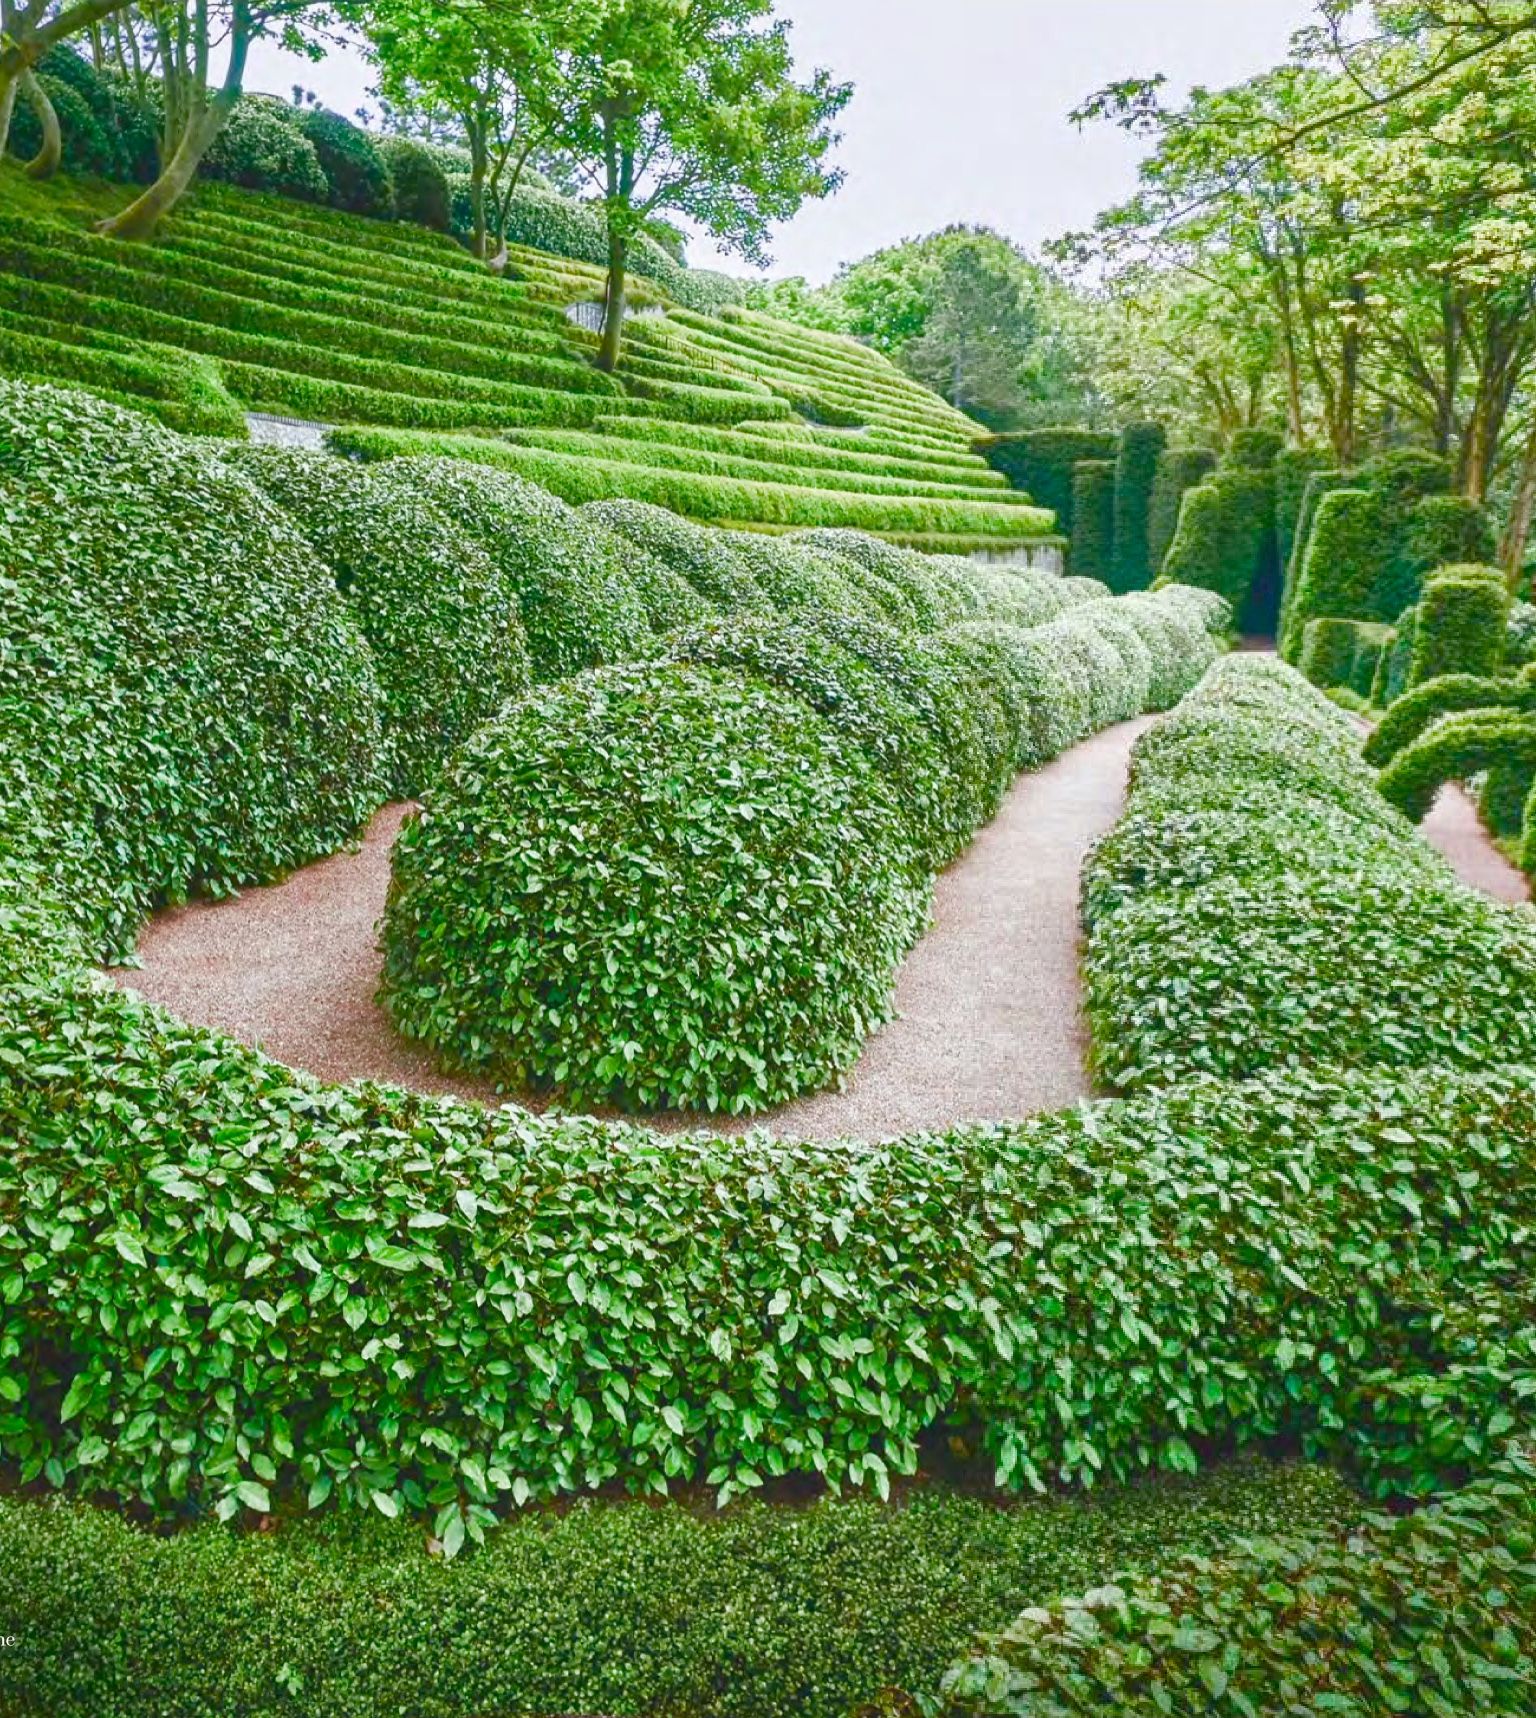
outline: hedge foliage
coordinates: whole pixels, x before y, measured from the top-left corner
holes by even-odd
[[[1382,773],[1379,785],[1383,797],[1412,821],[1423,821],[1446,782],[1469,779],[1485,772],[1513,773],[1526,789],[1518,795],[1522,807],[1536,770],[1536,715],[1527,708],[1495,707],[1456,711],[1436,718],[1419,736],[1397,752]]]
[[[1320,450],[1287,446],[1281,450],[1275,461],[1277,550],[1281,569],[1289,570],[1299,537],[1305,528],[1309,493],[1315,476],[1327,469],[1327,457]]]
[[[1159,462],[1167,446],[1167,430],[1159,423],[1132,423],[1121,432],[1115,475],[1111,588],[1120,592],[1145,589],[1162,563],[1153,564],[1149,550],[1152,503]]]
[[[1084,461],[1113,461],[1117,453],[1117,438],[1111,433],[1062,427],[995,435],[975,444],[993,470],[1001,472],[1015,488],[1027,493],[1037,504],[1056,513],[1058,531],[1070,538],[1074,527],[1074,477],[1076,465]]]
[[[1189,1554],[1156,1573],[1117,1578],[1073,1598],[1025,1610],[1009,1630],[985,1640],[943,1680],[942,1718],[1017,1718],[1098,1710],[1139,1718],[1171,1713],[1346,1713],[1523,1714],[1536,1702],[1536,1566],[1528,1557],[1536,1522],[1536,1466],[1523,1449],[1514,1449],[1472,1488],[1407,1519],[1380,1514],[1347,1533],[1317,1536],[1296,1525],[1242,1541],[1213,1555]]]
[[[1536,712],[1536,689],[1523,682],[1470,675],[1449,675],[1419,684],[1394,702],[1365,741],[1363,755],[1366,762],[1380,769],[1420,738],[1441,716],[1457,712],[1499,706]]]
[[[1274,479],[1270,471],[1246,465],[1225,464],[1203,482],[1186,491],[1176,530],[1156,583],[1183,584],[1214,591],[1230,603],[1236,616],[1242,613],[1259,578],[1274,555]]]
[[[932,1688],[971,1630],[1000,1627],[1025,1601],[1094,1584],[1127,1567],[1155,1569],[1176,1552],[1219,1554],[1237,1534],[1340,1531],[1359,1504],[1326,1469],[1242,1462],[1203,1474],[1014,1508],[935,1489],[916,1490],[895,1510],[861,1499],[796,1508],[750,1503],[718,1516],[675,1505],[593,1503],[513,1518],[473,1557],[449,1563],[424,1555],[420,1532],[405,1523],[286,1523],[278,1532],[237,1537],[214,1524],[163,1539],[89,1507],[0,1503],[0,1609],[18,1640],[7,1656],[7,1693],[50,1718],[158,1718],[194,1710],[206,1718],[261,1718],[298,1704],[309,1718],[354,1718],[398,1709],[403,1689],[419,1718],[475,1718],[486,1712],[667,1712],[685,1718],[842,1718],[884,1687]]]
[[[702,602],[729,612],[745,610],[771,611],[773,604],[734,545],[731,534],[695,524],[661,508],[633,501],[592,502],[581,510],[582,516],[658,561],[687,583]]]
[[[1073,474],[1072,526],[1069,564],[1074,575],[1109,582],[1113,571],[1115,505],[1115,463],[1111,461],[1085,461],[1078,462]]]
[[[226,455],[293,520],[334,574],[373,650],[382,696],[387,790],[395,798],[416,797],[468,735],[529,684],[530,665],[518,594],[477,539],[428,501],[412,475],[398,467],[363,468],[317,453],[271,447],[253,447]]]
[[[388,162],[374,138],[342,116],[322,108],[305,109],[297,118],[297,128],[313,147],[327,182],[327,201],[340,210],[380,219],[393,219],[397,213],[394,182]]]
[[[1299,667],[1306,678],[1321,689],[1344,688],[1368,703],[1384,652],[1393,636],[1392,629],[1379,623],[1328,617],[1310,620],[1306,623]]]
[[[205,451],[133,413],[69,391],[0,381],[0,637],[0,694],[6,799],[0,850],[41,840],[37,859],[93,946],[108,954],[126,950],[147,910],[197,888],[216,893],[268,879],[337,849],[376,806],[381,792],[379,694],[370,648],[309,542],[246,480]]]
[[[1380,797],[1353,724],[1288,668],[1244,658],[1221,663],[1198,693],[1137,747],[1128,817],[1097,851],[1086,874],[1088,1003],[1097,1071],[1118,1090],[1168,1085],[1200,1073],[1243,1080],[1279,1066],[1474,1066],[1525,1059],[1536,1050],[1536,931],[1528,915],[1468,890]]]
[[[1442,567],[1425,582],[1415,629],[1410,687],[1451,674],[1494,675],[1501,666],[1510,610],[1510,594],[1501,569],[1491,566],[1457,565]]]
[[[1218,455],[1210,448],[1166,448],[1158,457],[1150,503],[1147,531],[1149,571],[1153,579],[1160,573],[1176,532],[1185,493],[1208,477],[1216,467]]]

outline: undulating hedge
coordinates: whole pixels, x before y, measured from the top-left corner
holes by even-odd
[[[1510,608],[1510,594],[1501,569],[1493,566],[1462,565],[1442,567],[1425,582],[1416,624],[1409,687],[1452,674],[1491,676],[1501,668]]]
[[[1074,467],[1071,540],[1069,564],[1074,575],[1109,582],[1113,572],[1115,506],[1115,463],[1109,460],[1084,460]]]
[[[429,501],[412,473],[398,466],[362,467],[318,453],[272,447],[253,447],[225,454],[289,516],[333,573],[373,650],[382,699],[386,785],[393,798],[416,797],[469,734],[529,684],[531,670],[518,594],[477,538]]]
[[[1033,501],[1057,514],[1057,531],[1070,538],[1075,520],[1073,488],[1075,468],[1082,461],[1113,461],[1117,453],[1117,438],[1113,433],[1063,427],[1034,430],[998,435],[976,442],[977,449],[993,469],[1002,473],[1013,487],[1027,493]]]
[[[1433,1713],[1448,1718],[1527,1713],[1536,1697],[1536,1568],[1528,1554],[1536,1528],[1536,1469],[1526,1448],[1508,1451],[1479,1482],[1418,1515],[1377,1515],[1345,1532],[1317,1536],[1299,1524],[1245,1538],[1211,1556],[1195,1552],[1154,1573],[1133,1573],[1053,1603],[1031,1606],[1007,1630],[984,1639],[943,1680],[940,1718],[1029,1718],[1093,1710],[1144,1718],[1173,1713]]]
[[[7,1651],[6,1696],[52,1718],[158,1718],[196,1711],[203,1718],[264,1718],[296,1705],[310,1718],[366,1718],[398,1709],[404,1689],[416,1718],[478,1718],[486,1712],[667,1712],[679,1718],[842,1718],[887,1687],[931,1689],[972,1631],[1000,1627],[1026,1602],[1093,1585],[1126,1568],[1155,1569],[1177,1554],[1219,1554],[1240,1534],[1343,1531],[1360,1507],[1338,1478],[1323,1468],[1238,1461],[1193,1478],[1174,1477],[1016,1508],[929,1487],[892,1509],[861,1498],[788,1508],[753,1502],[718,1516],[677,1504],[596,1503],[513,1518],[471,1557],[449,1562],[427,1555],[419,1529],[402,1521],[285,1523],[273,1533],[238,1536],[212,1523],[166,1539],[87,1506],[0,1501],[0,1606],[17,1641]]]
[[[1208,477],[1216,468],[1217,456],[1211,448],[1166,448],[1158,457],[1150,502],[1147,531],[1149,573],[1154,580],[1160,572],[1175,534],[1185,493]]]
[[[582,517],[658,561],[688,585],[701,600],[728,613],[746,610],[772,611],[774,604],[756,580],[729,533],[697,525],[664,509],[641,502],[618,500],[589,503],[580,510]]]
[[[1414,822],[1423,821],[1443,786],[1449,781],[1462,781],[1492,771],[1525,784],[1518,796],[1522,807],[1536,773],[1536,715],[1527,708],[1494,707],[1458,711],[1438,717],[1415,739],[1398,751],[1383,771],[1379,783],[1382,796]],[[1506,778],[1505,791],[1514,791]]]
[[[379,690],[369,645],[310,543],[253,485],[204,449],[133,413],[67,390],[0,381],[0,692],[4,793],[0,853],[32,853],[94,949],[124,953],[147,910],[197,888],[218,893],[281,874],[343,845],[376,806],[381,792]]]
[[[1150,529],[1153,495],[1160,459],[1167,447],[1167,430],[1159,423],[1132,423],[1121,432],[1115,474],[1111,588],[1119,593],[1148,588],[1161,563],[1153,564],[1150,554]]]
[[[1354,724],[1295,673],[1279,665],[1243,657],[1219,664],[1200,691],[1138,745],[1127,818],[1096,852],[1086,876],[1088,1008],[1097,1073],[1117,1090],[1169,1085],[1202,1074],[1245,1080],[1280,1066],[1479,1066],[1536,1055],[1536,926],[1525,911],[1500,905],[1468,888],[1379,795]],[[1342,818],[1370,848],[1370,864],[1352,862],[1335,828]],[[1231,860],[1233,844],[1252,849],[1253,862]]]

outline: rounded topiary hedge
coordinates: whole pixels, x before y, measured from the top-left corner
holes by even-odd
[[[0,775],[7,783],[0,848],[36,844],[38,862],[93,943],[112,953],[125,952],[147,910],[199,888],[217,892],[271,877],[338,849],[382,798],[378,686],[371,651],[309,542],[253,485],[207,450],[132,412],[60,388],[0,382],[0,655]]]
[[[627,661],[642,653],[653,632],[621,543],[568,505],[526,480],[448,458],[418,457],[394,462],[397,481],[454,521],[487,552],[501,576],[518,597],[534,680],[552,682],[590,667]]]
[[[734,1111],[762,1107],[825,1084],[855,1060],[869,1031],[888,1015],[894,973],[922,923],[927,893],[912,874],[901,824],[875,772],[802,702],[739,677],[692,667],[655,666],[599,671],[531,695],[474,738],[397,843],[386,922],[383,996],[399,1029],[463,1067],[486,1071],[515,1086],[555,1089],[574,1102]]]
[[[480,544],[423,499],[415,483],[391,464],[367,467],[302,450],[265,447],[230,451],[231,459],[295,521],[336,575],[374,651],[382,691],[388,779],[392,793],[405,797],[419,794],[454,749],[510,698],[528,687],[531,672],[518,599]]]
[[[700,597],[726,612],[753,609],[769,611],[774,605],[732,547],[728,532],[701,526],[650,503],[622,499],[589,503],[581,508],[581,515],[659,560],[688,583]]]

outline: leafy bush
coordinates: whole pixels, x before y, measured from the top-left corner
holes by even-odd
[[[1515,1449],[1474,1486],[1407,1519],[1378,1515],[1346,1534],[1315,1535],[1293,1525],[1241,1540],[1213,1556],[1187,1555],[1155,1574],[1118,1579],[1073,1598],[1027,1609],[1007,1631],[984,1640],[943,1679],[942,1718],[998,1718],[1086,1710],[1131,1714],[1212,1712],[1518,1714],[1528,1711],[1536,1672],[1536,1572],[1525,1551],[1536,1528],[1536,1464]]]
[[[204,177],[303,201],[325,202],[331,188],[315,146],[298,127],[296,113],[269,97],[246,96],[238,102],[223,130],[203,158],[198,171]]]
[[[993,436],[977,442],[977,447],[992,468],[1002,473],[1013,487],[1028,494],[1037,504],[1056,513],[1058,531],[1070,538],[1075,524],[1073,489],[1075,468],[1081,461],[1113,461],[1117,455],[1117,439],[1112,433],[1070,428],[1048,428]]]
[[[1287,632],[1280,645],[1289,660],[1297,658],[1308,621],[1322,617],[1392,619],[1392,614],[1377,615],[1374,605],[1376,589],[1391,558],[1395,518],[1387,502],[1376,492],[1361,488],[1328,491],[1318,502],[1304,553],[1299,582],[1287,620]]]
[[[344,844],[380,800],[378,686],[368,647],[310,545],[252,485],[205,451],[137,415],[63,389],[0,382],[0,602],[1,753],[8,789],[5,826],[20,818],[41,842],[35,857],[95,949],[125,952],[146,912],[158,904],[272,878]],[[10,829],[0,824],[0,854],[11,844]]]
[[[1152,488],[1147,529],[1149,574],[1154,579],[1161,570],[1174,537],[1185,493],[1209,476],[1216,467],[1217,457],[1213,450],[1202,448],[1168,448],[1159,454]]]
[[[1111,589],[1122,592],[1143,589],[1149,585],[1154,571],[1160,569],[1160,561],[1155,568],[1148,553],[1152,499],[1159,461],[1167,446],[1167,431],[1158,423],[1129,424],[1121,434],[1116,468],[1112,533],[1113,547]]]
[[[328,185],[329,205],[354,214],[391,220],[396,214],[395,190],[389,165],[371,136],[340,115],[322,108],[303,110],[296,121],[299,131],[313,146]]]
[[[116,141],[80,92],[71,84],[42,70],[37,77],[37,83],[52,105],[60,127],[63,170],[72,174],[110,175],[118,165]],[[42,128],[24,93],[18,97],[10,131],[9,152],[23,161],[36,157],[42,146]]]
[[[438,513],[452,520],[487,553],[505,587],[516,592],[534,681],[556,681],[590,666],[623,662],[642,653],[650,636],[644,603],[629,574],[627,548],[609,531],[534,486],[502,474],[447,459],[402,460],[392,474],[401,490],[418,494]]]
[[[387,782],[394,798],[416,797],[469,734],[530,682],[529,660],[517,590],[510,587],[480,543],[427,502],[411,474],[397,466],[361,467],[320,454],[261,446],[234,455],[241,469],[286,512],[336,576],[373,650],[381,685]]]
[[[607,501],[587,504],[581,511],[582,516],[657,560],[686,581],[700,598],[728,613],[750,610],[769,612],[774,606],[757,582],[746,562],[736,551],[729,533],[692,523],[660,508],[634,501]]]
[[[1536,930],[1527,916],[1468,890],[1380,799],[1351,722],[1291,671],[1247,658],[1221,664],[1198,694],[1137,747],[1128,819],[1090,862],[1085,897],[1101,907],[1089,924],[1088,1005],[1098,1074],[1119,1090],[1165,1085],[1202,1073],[1245,1080],[1277,1066],[1478,1065],[1536,1054]],[[1259,792],[1264,819],[1281,814],[1296,824],[1296,838],[1265,869],[1211,874],[1199,842],[1189,849],[1199,886],[1181,886],[1178,862],[1190,843],[1189,821],[1209,806],[1223,811],[1239,833],[1252,827],[1253,801],[1231,797],[1234,784]],[[1396,852],[1377,844],[1368,873],[1340,864],[1333,840],[1304,837],[1320,806],[1397,834]],[[1111,888],[1117,850],[1165,848],[1152,883]]]
[[[902,594],[918,629],[931,631],[963,619],[970,609],[964,585],[926,555],[893,545],[856,530],[820,530],[804,533],[795,539],[853,562]]]
[[[399,1029],[465,1067],[488,1070],[516,1085],[558,1089],[577,1101],[742,1112],[825,1085],[856,1059],[867,1033],[887,1017],[895,970],[925,921],[926,893],[910,872],[895,811],[871,772],[806,706],[735,677],[690,668],[658,667],[593,673],[522,701],[471,743],[397,843],[386,922],[383,996]]]
[[[1385,617],[1396,615],[1419,599],[1426,576],[1442,566],[1491,563],[1497,555],[1490,515],[1485,507],[1462,496],[1432,495],[1419,499],[1408,510],[1400,528],[1391,566],[1374,596],[1375,608]]]
[[[379,140],[378,149],[393,185],[396,218],[440,232],[450,231],[451,203],[447,179],[430,150],[409,138],[392,136]]]
[[[675,1505],[595,1504],[513,1519],[472,1558],[446,1564],[423,1553],[420,1532],[403,1523],[287,1524],[276,1533],[238,1537],[214,1524],[162,1539],[96,1509],[0,1503],[0,1605],[19,1638],[7,1661],[7,1689],[49,1718],[160,1718],[172,1711],[236,1718],[297,1698],[308,1718],[361,1718],[396,1708],[403,1688],[422,1718],[470,1718],[488,1711],[670,1712],[681,1718],[746,1718],[845,1718],[856,1703],[893,1684],[932,1689],[970,1630],[1000,1626],[1028,1599],[1091,1585],[1126,1567],[1156,1568],[1176,1553],[1221,1553],[1236,1534],[1342,1530],[1360,1506],[1325,1469],[1237,1463],[1196,1479],[1170,1479],[1011,1509],[953,1493],[918,1491],[896,1510],[860,1499],[793,1509],[755,1503],[715,1516]],[[752,1570],[750,1603],[742,1603],[742,1570]],[[141,1656],[130,1643],[150,1640],[156,1652]]]
[[[1471,675],[1449,675],[1424,682],[1395,701],[1365,742],[1363,754],[1366,763],[1381,769],[1422,736],[1441,716],[1456,712],[1499,706],[1536,712],[1536,689],[1518,682]]]
[[[1205,481],[1186,491],[1175,535],[1155,584],[1181,584],[1211,590],[1222,597],[1240,614],[1273,555],[1274,482],[1271,473],[1252,467],[1223,465]]]
[[[1494,707],[1459,711],[1438,717],[1419,736],[1398,752],[1381,774],[1380,789],[1387,801],[1417,823],[1428,814],[1441,788],[1449,781],[1469,779],[1486,771],[1514,771],[1528,788],[1536,770],[1536,713],[1523,709]]]
[[[1073,519],[1069,564],[1075,575],[1109,582],[1113,573],[1115,470],[1114,462],[1106,461],[1081,461],[1074,469],[1072,513]]]
[[[1304,482],[1300,504],[1290,534],[1290,551],[1282,565],[1284,579],[1278,635],[1278,641],[1283,654],[1289,640],[1301,634],[1293,628],[1292,614],[1300,587],[1305,555],[1318,509],[1324,497],[1335,490],[1352,487],[1352,479],[1342,471],[1325,467],[1311,471]],[[1287,479],[1287,464],[1280,460],[1276,471],[1277,532],[1284,529],[1285,523],[1280,511],[1282,496]]]
[[[1451,566],[1440,569],[1427,580],[1419,606],[1409,684],[1415,686],[1448,674],[1493,675],[1501,665],[1511,601],[1501,570],[1495,567]]]
[[[1536,661],[1536,606],[1524,601],[1517,600],[1512,603],[1505,636],[1503,659],[1507,671],[1514,673]]]

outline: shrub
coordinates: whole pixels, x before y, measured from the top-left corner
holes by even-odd
[[[1380,788],[1384,797],[1413,821],[1421,821],[1429,812],[1441,788],[1447,781],[1466,780],[1485,771],[1515,771],[1529,783],[1536,770],[1536,715],[1528,709],[1494,707],[1458,711],[1441,716],[1395,755],[1381,775]]]
[[[123,953],[150,907],[200,889],[218,892],[272,877],[342,845],[379,802],[377,689],[368,648],[309,545],[253,487],[206,452],[133,413],[63,390],[0,381],[0,488],[13,502],[0,510],[0,638],[0,697],[8,824],[29,807],[45,845],[37,858],[95,949]]]
[[[969,609],[961,585],[929,557],[909,549],[898,547],[859,531],[824,529],[801,534],[795,539],[853,562],[900,592],[917,628],[931,631],[964,618]]]
[[[1284,436],[1280,431],[1267,427],[1252,427],[1235,430],[1230,439],[1224,463],[1228,468],[1272,472],[1284,447]]]
[[[1373,598],[1375,607],[1383,616],[1394,616],[1419,600],[1425,576],[1446,565],[1485,564],[1494,561],[1496,550],[1492,525],[1486,508],[1461,496],[1429,495],[1412,504],[1403,519],[1391,563]]]
[[[447,459],[402,460],[395,471],[396,484],[421,496],[436,512],[452,520],[487,553],[505,587],[516,592],[534,681],[556,681],[587,667],[627,661],[643,651],[650,636],[644,605],[627,569],[627,552],[620,539],[535,486],[496,472]]]
[[[1306,625],[1299,669],[1313,684],[1323,689],[1345,688],[1364,700],[1369,700],[1383,653],[1393,630],[1377,623],[1327,617],[1311,620]]]
[[[977,442],[977,448],[993,469],[1002,473],[1013,487],[1028,494],[1037,504],[1056,513],[1058,530],[1070,538],[1074,528],[1074,475],[1077,464],[1084,461],[1113,461],[1117,453],[1117,438],[1111,433],[1072,428],[1049,428],[993,436]]]
[[[1391,762],[1400,752],[1415,742],[1441,716],[1456,712],[1497,706],[1536,711],[1536,690],[1518,682],[1471,675],[1448,675],[1424,682],[1397,699],[1365,742],[1363,756],[1367,763],[1380,769]]]
[[[1337,489],[1350,487],[1351,479],[1340,470],[1320,469],[1308,475],[1303,489],[1301,502],[1292,533],[1290,553],[1282,564],[1284,580],[1278,636],[1282,654],[1292,631],[1291,615],[1300,585],[1302,569],[1317,510],[1324,496]],[[1277,466],[1277,525],[1279,521],[1280,492],[1287,476],[1284,463]]]
[[[1115,475],[1112,535],[1113,548],[1111,588],[1121,592],[1143,589],[1150,584],[1154,570],[1160,570],[1160,561],[1155,569],[1148,552],[1152,498],[1159,461],[1167,446],[1167,431],[1158,423],[1129,424],[1121,434]]]
[[[302,110],[297,119],[298,130],[313,146],[328,185],[328,201],[332,207],[365,216],[391,220],[396,214],[395,190],[388,163],[371,136],[340,115],[322,108]]]
[[[1070,565],[1074,574],[1108,582],[1113,572],[1115,467],[1112,461],[1082,461],[1074,468]]]
[[[691,668],[661,667],[598,672],[523,700],[471,743],[397,843],[385,928],[384,998],[399,1029],[462,1066],[490,1071],[517,1086],[557,1089],[579,1102],[739,1111],[763,1107],[824,1085],[855,1060],[869,1031],[888,1016],[894,973],[921,927],[927,898],[905,865],[897,816],[869,769],[805,705],[734,677]]]
[[[1427,580],[1419,607],[1410,677],[1410,687],[1450,674],[1492,675],[1500,668],[1510,609],[1510,596],[1501,571],[1497,567],[1451,566],[1439,569]]]
[[[1371,696],[1371,704],[1378,709],[1388,709],[1406,692],[1410,679],[1418,619],[1417,606],[1402,614],[1384,646]]]
[[[112,174],[119,164],[116,140],[74,85],[41,70],[36,81],[53,106],[60,127],[63,170],[69,173],[105,176]],[[31,160],[42,147],[42,129],[24,93],[18,97],[10,131],[9,152],[21,160]]]
[[[1410,506],[1426,496],[1446,494],[1453,484],[1450,462],[1443,456],[1419,448],[1398,448],[1373,457],[1362,466],[1358,474],[1362,483],[1397,508]]]
[[[397,466],[361,467],[320,454],[261,446],[234,455],[243,471],[286,512],[336,576],[373,650],[382,692],[387,782],[394,798],[416,797],[469,734],[529,683],[529,660],[518,597],[478,541],[425,501],[415,481]]]
[[[1177,1478],[1011,1509],[949,1492],[920,1491],[895,1510],[861,1499],[791,1509],[753,1502],[716,1516],[676,1505],[594,1503],[513,1519],[474,1557],[447,1564],[424,1553],[419,1531],[403,1523],[285,1525],[275,1533],[237,1536],[213,1523],[167,1540],[88,1507],[0,1503],[0,1605],[20,1638],[8,1657],[7,1689],[49,1718],[160,1718],[172,1711],[241,1718],[273,1701],[301,1698],[307,1718],[362,1718],[393,1709],[403,1688],[423,1718],[469,1718],[488,1711],[671,1712],[682,1718],[714,1718],[726,1700],[733,1718],[845,1718],[858,1702],[891,1685],[932,1688],[970,1630],[1001,1626],[1029,1598],[1091,1585],[1126,1567],[1155,1568],[1177,1552],[1217,1554],[1239,1533],[1343,1530],[1360,1507],[1338,1479],[1320,1468],[1236,1463],[1194,1480]],[[753,1570],[751,1604],[741,1603],[742,1569]],[[153,1655],[135,1654],[130,1642],[155,1641]]]
[[[1297,660],[1308,621],[1325,617],[1392,619],[1395,611],[1378,615],[1373,606],[1376,589],[1391,556],[1395,521],[1389,505],[1377,494],[1362,487],[1330,490],[1318,499],[1294,595],[1288,611],[1280,650],[1287,660]]]
[[[1023,1613],[1007,1632],[985,1639],[944,1678],[942,1718],[993,1718],[1087,1710],[1121,1713],[1432,1711],[1445,1714],[1518,1714],[1528,1711],[1536,1656],[1536,1569],[1524,1554],[1536,1525],[1536,1465],[1519,1449],[1506,1455],[1475,1485],[1423,1513],[1403,1518],[1376,1515],[1350,1532],[1313,1536],[1295,1527],[1242,1539],[1213,1556],[1184,1556],[1156,1574],[1131,1576]]]
[[[409,222],[440,232],[450,231],[451,205],[447,178],[430,151],[412,139],[392,135],[379,141],[378,148],[394,189],[395,214],[399,220]]]
[[[754,582],[780,613],[792,614],[812,609],[857,611],[864,601],[847,574],[847,562],[842,556],[808,543],[784,537],[760,537],[747,532],[734,532],[730,544],[738,562],[748,570]]]
[[[729,533],[692,523],[660,508],[633,501],[610,501],[587,504],[581,515],[655,558],[685,580],[699,596],[728,614],[748,610],[771,611],[773,605],[735,549]]]
[[[1186,492],[1176,532],[1156,584],[1180,584],[1211,590],[1226,599],[1236,616],[1245,608],[1261,574],[1273,556],[1273,478],[1260,469],[1227,466]]]
[[[238,102],[223,130],[203,158],[198,171],[204,177],[304,201],[325,202],[331,189],[315,146],[298,127],[295,112],[269,97],[246,96]]]
[[[1214,671],[1200,692],[1137,747],[1128,820],[1144,842],[1166,848],[1154,886],[1125,888],[1090,926],[1087,979],[1095,1067],[1105,1081],[1122,1090],[1169,1084],[1201,1073],[1242,1080],[1278,1066],[1475,1065],[1520,1060],[1536,1048],[1536,931],[1528,917],[1468,890],[1382,803],[1351,722],[1291,671],[1235,658]],[[1297,836],[1267,870],[1205,875],[1199,887],[1180,887],[1177,865],[1190,815],[1209,805],[1226,807],[1239,833],[1252,826],[1251,801],[1231,802],[1233,783],[1262,794],[1265,816],[1294,814]],[[1340,865],[1333,842],[1304,840],[1305,818],[1321,805],[1397,834],[1396,851],[1378,846],[1368,873]],[[1085,885],[1089,898],[1105,897],[1098,871],[1113,861],[1095,855]]]
[[[1318,450],[1298,447],[1285,447],[1278,453],[1275,463],[1277,552],[1282,570],[1289,570],[1306,507],[1308,490],[1315,475],[1327,468],[1327,456]]]
[[[1185,493],[1210,475],[1217,463],[1216,453],[1208,448],[1168,448],[1159,454],[1149,507],[1148,530],[1148,567],[1153,579],[1160,572],[1176,531],[1179,515]]]

